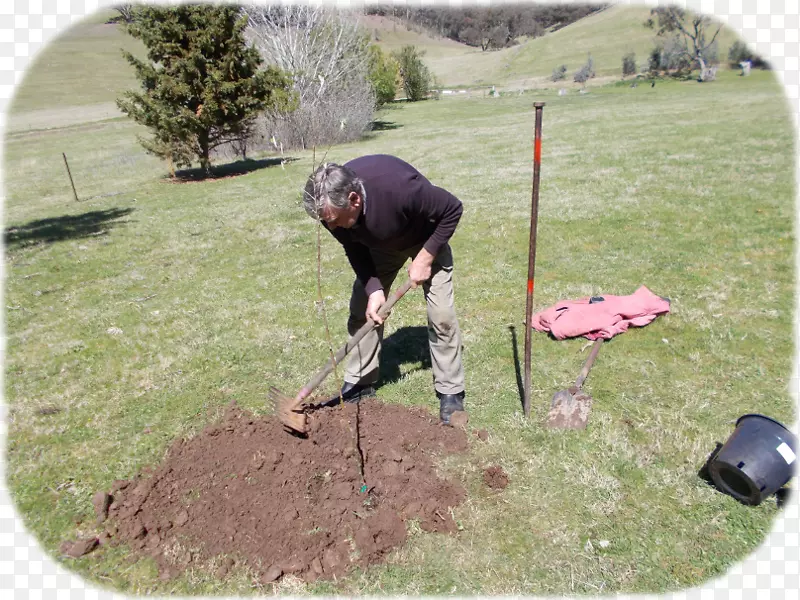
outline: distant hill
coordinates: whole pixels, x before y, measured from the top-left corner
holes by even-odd
[[[567,66],[567,78],[563,85],[572,85],[572,74],[586,62],[589,52],[592,56],[597,76],[593,83],[599,83],[621,77],[622,58],[627,52],[634,51],[639,69],[645,66],[650,50],[655,44],[655,32],[645,27],[644,23],[650,15],[650,7],[644,6],[614,5],[588,16],[557,30],[502,50],[486,51],[450,40],[412,31],[403,23],[382,17],[385,21],[371,21],[378,38],[375,43],[390,51],[408,42],[426,51],[424,59],[443,86],[453,87],[482,86],[493,85],[512,88],[554,84],[548,80],[553,70],[563,64]],[[732,29],[724,27],[718,39],[720,67],[725,68],[728,49],[739,37]],[[384,24],[391,29],[382,29],[380,24]]]
[[[426,58],[433,59],[451,56],[458,56],[473,49],[469,46],[432,33],[397,17],[374,15],[359,15],[359,24],[369,33],[372,41],[386,51],[396,50],[406,45],[413,45],[426,50]]]
[[[508,2],[486,6],[474,5],[462,7],[436,6],[431,5],[418,7],[391,5],[369,5],[364,10],[365,14],[395,17],[410,25],[412,29],[428,31],[433,37],[443,37],[475,47],[497,49],[507,47],[523,37],[537,37],[549,31],[554,31],[609,5],[593,3],[542,3]]]
[[[649,15],[649,7],[616,5],[581,19],[562,28],[498,51],[486,51],[426,32],[422,28],[392,17],[361,14],[359,21],[375,43],[390,52],[410,43],[425,51],[424,59],[443,86],[454,87],[497,86],[501,89],[556,85],[548,81],[553,69],[564,63],[568,68],[566,81],[557,85],[572,86],[572,75],[586,60],[588,51],[592,53],[597,74],[594,84],[621,78],[621,57],[628,51],[634,51],[640,68],[644,66],[655,39],[654,32],[642,26]],[[110,9],[103,9],[70,27],[40,50],[16,90],[8,112],[13,125],[26,113],[29,118],[20,127],[44,127],[52,118],[51,112],[57,110],[62,120],[64,111],[72,107],[84,107],[69,114],[74,121],[99,119],[119,115],[114,102],[124,90],[138,87],[133,71],[121,54],[123,48],[143,57],[146,51],[140,42],[123,33],[120,27],[106,22],[117,13]],[[732,29],[724,28],[719,40],[719,55],[724,69],[729,46],[740,38]]]

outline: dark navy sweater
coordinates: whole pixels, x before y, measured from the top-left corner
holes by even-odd
[[[363,283],[368,295],[382,287],[369,252],[370,248],[401,253],[420,245],[435,257],[443,245],[447,243],[453,234],[462,214],[462,204],[454,195],[432,184],[411,165],[395,157],[387,155],[370,155],[357,158],[345,164],[363,181],[366,196],[362,211],[354,227],[349,229],[337,228],[330,232],[341,243],[358,279]]]

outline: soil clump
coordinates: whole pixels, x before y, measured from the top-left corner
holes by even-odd
[[[61,553],[72,558],[78,558],[93,551],[98,546],[99,542],[98,538],[94,537],[75,541],[66,541],[61,544],[60,549]]]
[[[496,465],[485,468],[484,471],[483,478],[486,485],[493,489],[505,489],[509,482],[509,478],[505,471],[499,465]]]
[[[440,478],[434,469],[434,457],[467,449],[467,434],[460,428],[444,427],[424,409],[384,404],[374,398],[310,413],[308,438],[288,434],[274,417],[256,417],[231,404],[222,419],[189,440],[178,440],[171,445],[162,464],[127,481],[118,480],[109,491],[110,503],[101,492],[94,497],[99,521],[104,520],[112,543],[123,543],[156,559],[162,580],[171,578],[191,564],[206,566],[211,559],[222,556],[217,575],[223,578],[235,564],[244,564],[256,572],[262,582],[272,582],[289,573],[308,581],[341,576],[354,567],[377,563],[406,540],[406,521],[416,519],[424,531],[450,533],[457,529],[450,509],[465,500],[463,486]]]

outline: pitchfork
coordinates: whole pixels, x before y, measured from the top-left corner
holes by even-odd
[[[313,376],[294,398],[285,394],[275,387],[270,387],[268,396],[273,403],[277,417],[288,429],[303,434],[307,431],[307,418],[305,411],[308,405],[308,397],[344,358],[360,341],[367,333],[376,327],[376,323],[368,318],[366,323],[329,359],[325,366]],[[378,310],[378,316],[384,319],[388,317],[389,313],[398,300],[403,297],[412,286],[412,282],[409,278]]]

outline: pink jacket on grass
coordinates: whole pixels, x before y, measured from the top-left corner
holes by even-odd
[[[573,300],[562,301],[553,306],[533,315],[531,319],[531,326],[538,331],[549,332],[557,339],[561,339],[582,336],[594,341],[599,338],[609,339],[633,326],[641,327],[650,323],[659,315],[668,313],[670,309],[669,301],[656,295],[643,285],[635,293],[627,296],[603,295],[604,301],[590,303],[590,297]]]

